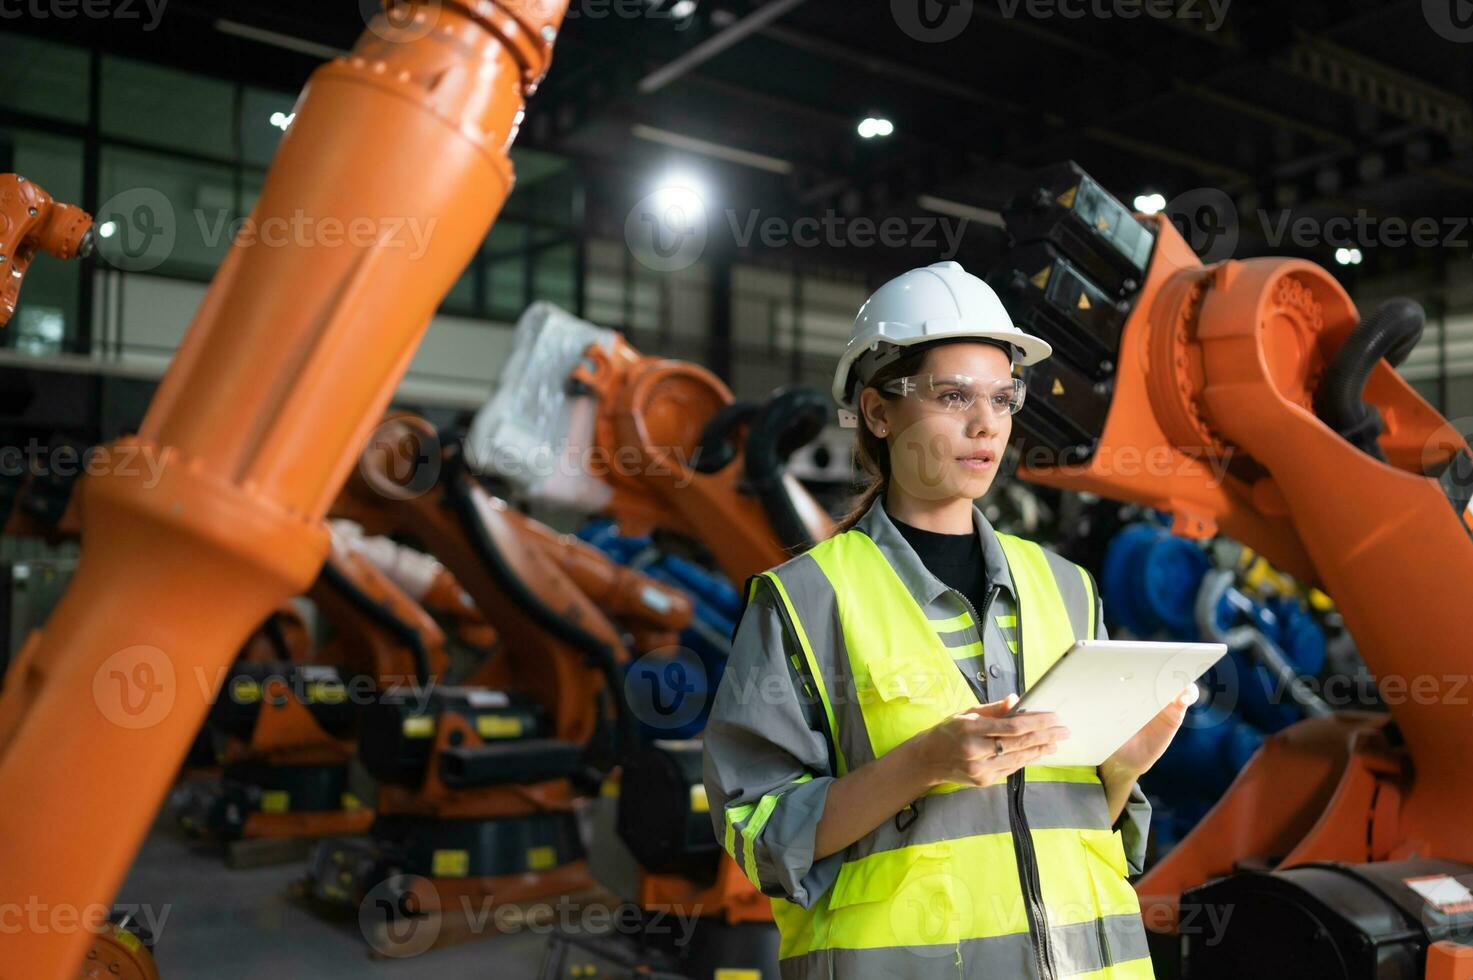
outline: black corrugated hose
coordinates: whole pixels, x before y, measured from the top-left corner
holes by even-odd
[[[1335,357],[1315,395],[1315,410],[1320,419],[1362,451],[1380,460],[1386,460],[1377,442],[1382,430],[1381,416],[1377,410],[1363,400],[1364,387],[1376,362],[1384,357],[1393,367],[1400,365],[1420,339],[1425,321],[1423,307],[1409,298],[1395,298],[1385,302],[1357,325]]]

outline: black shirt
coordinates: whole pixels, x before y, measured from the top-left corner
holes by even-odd
[[[887,515],[916,553],[928,570],[946,585],[959,591],[971,602],[978,616],[983,614],[988,584],[980,539],[975,529],[965,534],[942,533],[918,528],[900,521],[887,511]]]

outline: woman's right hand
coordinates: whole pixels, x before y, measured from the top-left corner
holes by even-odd
[[[1070,734],[1054,712],[1030,712],[1011,717],[1006,716],[1017,701],[1017,695],[1010,695],[1005,699],[966,709],[917,736],[917,753],[931,786],[949,783],[968,786],[986,786],[1003,780],[1025,766],[1034,764],[1056,750],[1058,743]],[[999,740],[1003,748],[1002,754],[996,752]]]

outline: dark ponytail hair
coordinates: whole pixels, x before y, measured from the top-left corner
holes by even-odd
[[[865,484],[854,507],[836,523],[833,534],[837,535],[850,530],[875,502],[888,491],[891,474],[889,446],[885,438],[875,435],[869,428],[859,407],[859,392],[855,398],[855,410],[859,417],[854,456],[857,469],[869,475],[869,482]],[[865,387],[875,387],[886,401],[892,401],[899,396],[883,391],[883,385],[898,378],[919,373],[929,349],[934,343],[916,345],[898,359],[879,369]]]

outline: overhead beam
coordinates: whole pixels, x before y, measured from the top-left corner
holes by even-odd
[[[698,44],[688,52],[644,77],[638,84],[638,92],[646,95],[655,92],[740,42],[801,5],[806,0],[770,0],[766,4]]]

